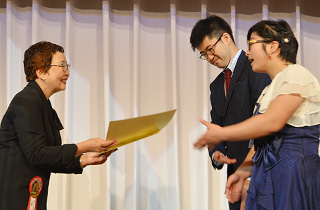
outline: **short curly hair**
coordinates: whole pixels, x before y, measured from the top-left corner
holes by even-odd
[[[32,45],[25,51],[24,56],[24,70],[26,77],[27,82],[33,81],[37,79],[36,70],[40,69],[42,71],[46,72],[49,70],[51,63],[52,58],[55,53],[58,52],[64,53],[64,51],[63,47],[53,43],[45,41],[41,41]]]

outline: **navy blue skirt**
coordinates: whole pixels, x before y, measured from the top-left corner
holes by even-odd
[[[282,130],[278,132],[274,140],[270,142],[259,146],[253,159],[255,163],[248,192],[246,204],[246,209],[251,210],[311,210],[320,209],[320,158],[318,154],[319,140],[319,125],[299,128],[286,125]]]

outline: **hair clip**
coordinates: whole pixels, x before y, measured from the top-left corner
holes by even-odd
[[[283,44],[287,44],[291,42],[290,41],[289,38],[281,38],[280,42]]]

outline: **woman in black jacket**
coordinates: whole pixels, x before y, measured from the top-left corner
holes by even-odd
[[[49,98],[55,93],[66,89],[66,84],[70,74],[70,64],[68,64],[64,55],[64,50],[61,46],[48,42],[39,42],[27,49],[24,55],[24,69],[28,83],[26,87],[14,97],[7,110],[1,122],[0,135],[0,210],[17,209],[37,209],[42,210],[46,208],[49,181],[51,172],[58,173],[71,173],[80,174],[85,166],[90,165],[103,164],[114,150],[101,154],[99,153],[109,149],[118,143],[114,140],[104,140],[96,138],[91,139],[75,144],[67,144],[61,145],[61,137],[59,132],[63,127],[55,111],[52,107]]]

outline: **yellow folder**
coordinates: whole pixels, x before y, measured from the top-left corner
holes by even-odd
[[[149,136],[153,135],[157,133],[169,123],[173,116],[176,110],[169,111],[151,115],[128,119],[115,121],[110,121],[107,135],[106,139],[116,139],[119,143],[115,146],[106,151],[109,151],[122,146],[136,141]]]

